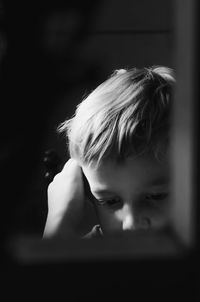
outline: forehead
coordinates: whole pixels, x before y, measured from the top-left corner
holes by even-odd
[[[87,178],[90,184],[91,189],[96,190],[107,190],[125,188],[129,189],[134,187],[134,189],[140,189],[155,186],[160,186],[169,183],[169,178],[170,174],[169,167],[169,161],[160,162],[154,158],[154,156],[149,154],[145,154],[137,157],[132,157],[128,158],[125,162],[121,163],[116,163],[109,161],[103,162],[100,166],[96,168],[91,166],[83,167],[83,171]]]

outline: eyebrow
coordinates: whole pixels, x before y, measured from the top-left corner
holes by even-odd
[[[111,194],[115,195],[117,194],[109,190],[105,189],[97,189],[95,190],[91,193],[100,194]]]

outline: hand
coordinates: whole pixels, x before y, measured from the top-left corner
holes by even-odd
[[[75,159],[69,159],[60,173],[58,173],[48,187],[48,212],[47,219],[44,232],[44,237],[49,237],[55,235],[62,237],[70,236],[71,235],[75,235],[79,224],[83,216],[85,204],[84,189],[81,167],[78,164]]]

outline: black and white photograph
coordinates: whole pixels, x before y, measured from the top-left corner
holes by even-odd
[[[200,193],[199,189],[200,177],[199,143],[200,109],[199,102],[200,94],[199,27],[200,8],[198,0],[50,0],[15,0],[0,0],[0,26],[1,134],[2,147],[0,151],[1,165],[1,185],[3,245],[2,267],[3,285],[3,300],[38,301],[102,301],[121,301],[200,301],[199,245],[200,239]]]

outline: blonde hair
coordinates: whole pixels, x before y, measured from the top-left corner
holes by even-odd
[[[68,141],[70,156],[87,165],[92,163],[99,164],[102,160],[109,159],[113,159],[117,161],[122,161],[131,155],[138,155],[148,151],[153,151],[157,159],[161,153],[162,142],[167,141],[170,127],[170,117],[172,93],[172,89],[175,82],[173,70],[169,68],[160,66],[152,66],[154,67],[137,69],[138,68],[115,70],[111,76],[84,99],[77,107],[74,116],[64,122],[59,126],[58,131],[65,133]]]

